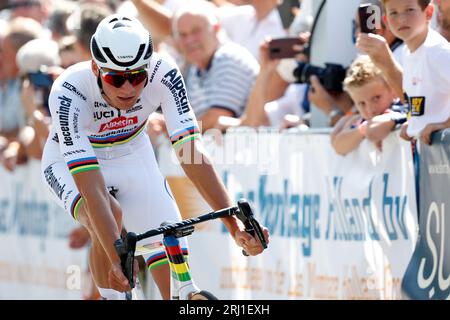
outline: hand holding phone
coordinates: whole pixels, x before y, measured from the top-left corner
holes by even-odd
[[[295,44],[300,46],[305,44],[304,40],[298,37],[292,37],[290,38],[284,38],[272,39],[269,43],[269,59],[279,59],[292,58],[301,53],[300,51],[294,49]]]
[[[358,9],[358,14],[360,22],[360,27],[361,33],[376,33],[376,25],[375,21],[376,21],[373,16],[377,11],[372,9],[373,5],[368,3],[366,4],[361,4]]]

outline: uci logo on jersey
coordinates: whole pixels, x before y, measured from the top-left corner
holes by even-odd
[[[412,116],[420,116],[424,115],[426,98],[422,96],[423,97],[410,97],[411,113]]]

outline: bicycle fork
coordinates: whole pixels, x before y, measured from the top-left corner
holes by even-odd
[[[190,294],[201,291],[195,284],[191,276],[188,264],[184,257],[178,238],[171,234],[164,234],[163,242],[169,263],[170,271],[170,280],[171,300],[189,300]]]

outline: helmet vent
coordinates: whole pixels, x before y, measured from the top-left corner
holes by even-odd
[[[153,48],[152,39],[150,35],[149,35],[148,47],[144,57],[144,59],[149,59],[153,52]]]
[[[128,27],[130,26],[122,23],[122,22],[118,22],[114,25],[113,29],[119,28],[122,27]]]
[[[92,53],[95,58],[96,59],[101,62],[104,63],[108,62],[107,61],[100,50],[95,39],[96,38],[92,38]]]

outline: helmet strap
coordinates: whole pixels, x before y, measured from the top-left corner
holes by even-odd
[[[100,77],[100,72],[97,77],[97,83],[99,88],[101,92],[101,94],[105,94],[106,95],[103,89],[103,87]]]

